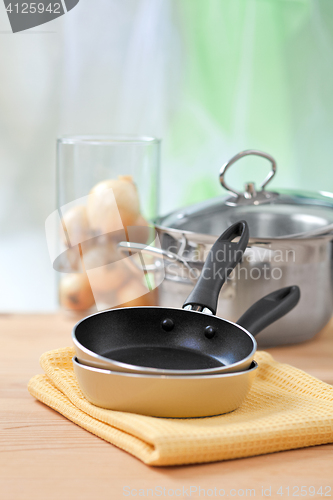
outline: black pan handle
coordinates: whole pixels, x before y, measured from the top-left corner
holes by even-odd
[[[291,286],[277,290],[267,295],[253,304],[238,320],[237,324],[243,327],[247,330],[254,336],[261,332],[262,330],[282,317],[292,310],[297,304],[300,298],[300,290],[298,286]]]
[[[214,314],[216,313],[218,297],[221,288],[232,271],[242,259],[243,255],[248,243],[249,237],[249,230],[246,221],[240,221],[229,227],[217,240],[212,247],[205,262],[200,276],[194,288],[184,303],[183,308],[201,311],[206,308]],[[236,244],[231,241],[237,237],[241,237]]]

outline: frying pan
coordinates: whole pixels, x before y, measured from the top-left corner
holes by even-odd
[[[109,310],[92,315],[78,322],[74,327],[72,335],[78,361],[83,364],[120,372],[127,372],[145,374],[194,376],[246,370],[251,365],[257,346],[253,336],[291,310],[297,304],[300,295],[298,287],[294,286],[275,291],[257,302],[238,320],[238,324],[214,316],[220,289],[229,274],[241,259],[247,244],[249,235],[246,222],[241,221],[228,228],[218,239],[210,250],[198,282],[181,309],[154,307],[134,307]],[[239,235],[239,243],[231,243]]]
[[[141,414],[158,417],[186,418],[211,416],[231,412],[240,406],[245,398],[251,386],[258,364],[253,360],[249,369],[235,373],[226,373],[211,375],[179,376],[166,376],[116,372],[88,366],[79,363],[77,358],[73,358],[74,370],[81,390],[88,401],[97,406],[108,409]]]

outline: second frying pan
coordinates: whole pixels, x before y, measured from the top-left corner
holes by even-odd
[[[255,376],[258,365],[254,360],[248,370],[235,373],[222,373],[213,375],[177,376],[165,376],[117,372],[84,365],[78,362],[77,358],[73,358],[73,367],[81,390],[88,401],[97,406],[108,409],[159,417],[176,418],[187,418],[213,416],[230,412],[238,408],[243,402],[249,391]]]

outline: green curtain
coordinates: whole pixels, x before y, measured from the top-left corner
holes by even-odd
[[[174,0],[175,17],[184,48],[182,88],[182,105],[178,106],[172,117],[166,154],[173,176],[180,172],[182,165],[187,165],[186,172],[180,179],[188,185],[177,204],[187,204],[224,193],[218,182],[219,166],[240,150],[252,148],[261,149],[273,155],[278,163],[278,172],[271,186],[300,189],[333,191],[332,159],[333,125],[333,0]],[[244,159],[228,173],[228,182],[240,190],[247,181],[260,182],[266,175],[269,164],[261,159]],[[189,166],[193,165],[195,175],[191,175]]]

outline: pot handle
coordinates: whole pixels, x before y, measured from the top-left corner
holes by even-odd
[[[124,241],[117,244],[117,248],[120,253],[126,257],[134,253],[139,252],[154,256],[161,259],[165,259],[168,261],[176,263],[183,266],[188,272],[189,279],[196,283],[196,280],[192,273],[195,269],[190,266],[187,261],[180,256],[172,252],[164,250],[160,248],[138,243]],[[140,266],[134,261],[126,261],[130,266],[135,266],[136,270],[151,272],[158,272],[163,268],[163,264],[158,265],[155,260],[155,264]]]
[[[212,247],[205,262],[200,276],[194,288],[184,303],[183,308],[189,310],[194,310],[206,312],[211,315],[216,313],[218,297],[221,288],[232,271],[242,259],[243,255],[248,243],[249,237],[249,230],[246,221],[240,221],[229,227],[217,240]],[[239,236],[241,237],[237,243],[232,243],[232,240]]]
[[[262,330],[282,317],[292,310],[297,304],[300,298],[300,290],[298,286],[290,286],[275,291],[267,295],[253,304],[239,319],[236,323],[246,329],[254,336],[261,332]]]
[[[270,161],[272,166],[271,170],[260,186],[262,191],[274,176],[276,172],[276,161],[272,156],[267,153],[257,150],[246,150],[237,154],[221,167],[219,176],[221,185],[228,191],[237,197],[241,197],[245,195],[244,194],[230,187],[226,184],[225,177],[226,171],[236,162],[240,159],[246,156],[250,155],[254,155],[262,157]],[[252,185],[254,189],[254,183],[250,183],[246,186],[251,188]],[[249,191],[247,198],[251,198],[252,197]]]

